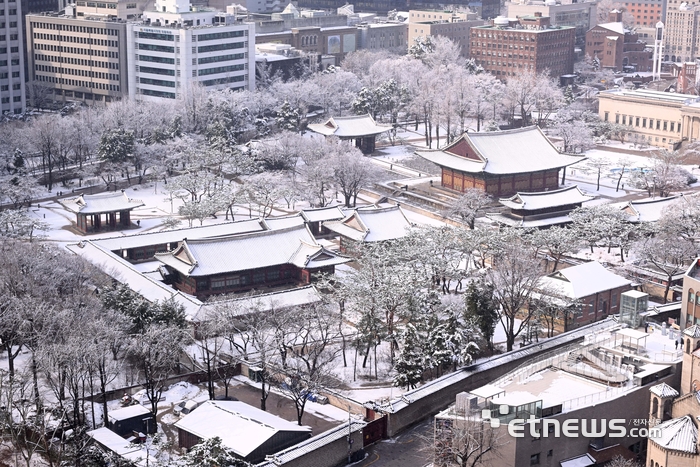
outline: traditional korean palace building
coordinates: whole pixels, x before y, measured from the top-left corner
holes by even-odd
[[[340,252],[352,251],[357,244],[367,242],[378,242],[394,240],[408,235],[409,231],[413,226],[399,206],[393,206],[381,208],[374,206],[370,206],[355,209],[342,220],[323,223],[324,227],[338,235],[340,239]]]
[[[441,187],[463,192],[469,188],[478,188],[493,196],[509,196],[517,193],[559,189],[559,171],[586,158],[560,153],[551,143],[538,127],[532,126],[519,129],[503,131],[479,133],[466,133],[450,145],[440,150],[421,150],[415,152],[421,157],[440,166],[442,171]]]
[[[76,214],[76,228],[83,233],[95,233],[106,230],[112,230],[125,229],[131,227],[131,220],[130,216],[131,210],[144,205],[142,201],[129,198],[122,189],[122,192],[105,193],[90,195],[81,194],[77,197],[58,200],[66,209]]]
[[[155,254],[155,258],[166,267],[166,282],[171,283],[177,290],[199,297],[275,286],[287,283],[309,284],[316,273],[333,273],[335,265],[346,263],[351,260],[338,255],[317,244],[312,234],[304,224],[260,232],[214,238],[184,239],[174,251]]]
[[[392,129],[389,125],[379,125],[368,113],[367,115],[342,117],[332,117],[324,123],[318,124],[309,124],[307,128],[311,131],[327,136],[335,136],[342,140],[354,140],[356,147],[366,154],[372,153],[375,149],[375,141],[377,136]]]
[[[575,209],[582,206],[584,202],[594,199],[596,197],[583,193],[576,185],[555,190],[531,193],[517,193],[511,197],[499,199],[499,203],[508,208],[509,212],[493,214],[487,214],[488,218],[506,226],[532,228],[540,228],[570,223],[571,219],[568,214]]]
[[[315,238],[321,238],[335,235],[336,234],[324,226],[324,222],[340,221],[345,218],[345,213],[337,206],[328,206],[328,207],[304,209],[299,213],[307,224]]]
[[[681,194],[673,196],[661,198],[638,200],[629,201],[620,203],[613,204],[618,207],[628,216],[628,221],[633,223],[650,222],[657,222],[667,210],[677,203],[687,203],[688,199]]]

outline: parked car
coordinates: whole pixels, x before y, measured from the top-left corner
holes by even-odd
[[[199,402],[192,400],[184,400],[177,404],[173,409],[173,413],[177,416],[186,415],[196,409],[200,404]]]

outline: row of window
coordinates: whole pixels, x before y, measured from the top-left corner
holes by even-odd
[[[16,83],[12,84],[12,89],[15,90],[21,90],[21,83]],[[5,91],[9,91],[9,85],[5,84],[7,85],[0,85],[0,92]]]
[[[681,124],[658,119],[639,117],[616,114],[615,119],[615,123],[625,125],[660,130],[660,131],[681,132]],[[609,121],[609,112],[604,112],[604,121]]]
[[[63,24],[32,22],[34,29],[46,29],[82,33],[117,36],[119,32],[115,29],[111,29],[95,27],[79,26]]]
[[[9,97],[2,97],[1,102],[1,103],[6,104],[4,103],[9,103],[10,101]],[[21,96],[15,96],[12,98],[13,102],[21,102]]]
[[[10,64],[13,66],[18,66],[20,63],[20,59],[18,58],[16,59],[12,59],[10,60]],[[0,67],[4,67],[8,65],[8,60],[0,60]]]
[[[157,86],[174,88],[175,86],[175,82],[173,81],[154,79],[142,77],[138,79],[141,84],[147,84]]]
[[[14,47],[10,47],[10,52],[13,53],[18,53],[19,51],[19,47],[17,46],[12,46]],[[6,48],[8,47],[0,47],[0,54],[6,54],[8,49]]]
[[[66,78],[59,78],[52,76],[37,75],[36,78],[39,81],[65,85],[74,86],[97,89],[119,92],[120,90],[120,86],[116,85],[87,81],[77,80]]]
[[[137,93],[144,95],[164,98],[175,99],[176,97],[175,93],[168,92],[155,90],[145,89],[138,89],[137,87]]]
[[[18,39],[18,34],[10,34],[9,36],[9,40],[12,41],[17,41]],[[3,35],[0,35],[0,41],[7,41],[7,35]]]
[[[37,43],[34,47],[38,50],[42,50],[55,52],[75,54],[79,55],[98,56],[109,58],[119,58],[117,51],[108,51],[73,47],[59,46],[48,44]]]
[[[210,289],[213,291],[221,291],[227,289],[233,289],[252,284],[260,284],[268,282],[275,282],[283,279],[287,280],[292,278],[292,270],[287,270],[281,271],[277,269],[273,269],[265,271],[255,271],[251,274],[242,274],[231,276],[213,278],[209,280],[206,278],[199,278],[196,282],[197,292],[205,291]]]
[[[82,59],[73,57],[55,56],[40,54],[34,54],[35,61],[44,61],[58,63],[65,63],[75,65],[95,67],[118,70],[119,66],[119,62],[110,62]]]
[[[205,57],[197,59],[193,58],[193,65],[197,64],[195,62],[196,60],[198,65],[212,63],[242,59],[246,58],[247,53],[240,53],[238,54],[233,54],[217,56],[209,57]]]
[[[245,48],[247,46],[247,42],[237,42],[233,43],[224,43],[216,44],[205,46],[200,46],[197,48],[199,53],[203,53],[215,51],[228,50],[241,48]]]
[[[34,32],[33,36],[36,39],[47,40],[57,42],[69,42],[92,45],[96,45],[110,47],[118,47],[118,42],[110,40],[67,35],[39,33]]]
[[[66,74],[87,77],[107,80],[118,81],[120,76],[116,74],[70,68],[57,67],[46,65],[35,64],[35,71],[45,72],[49,73]]]
[[[13,71],[11,74],[12,78],[19,78],[20,76],[20,72],[18,71]],[[0,72],[0,79],[7,79],[9,75],[8,76],[8,72]]]
[[[244,70],[247,66],[244,64],[237,64],[239,65],[234,65],[218,67],[198,70],[198,76],[204,76],[214,74],[224,73]]]
[[[137,59],[141,61],[145,61],[149,62],[167,64],[173,64],[175,63],[175,59],[167,57],[160,57],[144,55],[137,55]],[[178,65],[179,63],[179,58],[178,60]]]
[[[76,6],[80,6],[92,8],[100,8],[117,9],[117,3],[92,2],[78,1]],[[135,3],[134,6],[133,8],[135,8]]]
[[[17,23],[16,21],[12,21],[9,23],[9,27],[12,28],[17,28]],[[6,23],[4,22],[0,22],[0,29],[4,29],[6,27]]]

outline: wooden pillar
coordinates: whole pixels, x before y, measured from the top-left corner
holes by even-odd
[[[130,211],[126,210],[128,211],[123,211],[121,212],[122,222],[123,225],[128,227],[131,223],[130,218]]]

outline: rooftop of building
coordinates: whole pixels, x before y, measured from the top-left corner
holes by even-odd
[[[471,391],[454,406],[441,413],[439,417],[463,416],[465,410],[479,417],[482,409],[505,405],[520,410],[537,410],[538,418],[569,412],[617,398],[636,390],[648,380],[656,380],[655,376],[668,374],[672,365],[682,360],[682,350],[677,350],[674,343],[677,334],[672,335],[673,339],[659,329],[651,329],[647,332],[617,325],[611,328],[597,330],[586,336],[583,343],[573,344],[543,353],[491,383]],[[516,415],[514,411],[505,417]]]
[[[646,89],[627,89],[619,88],[615,89],[602,91],[598,94],[601,97],[615,97],[630,98],[669,103],[686,104],[691,104],[700,102],[700,97],[688,94],[673,93]]]

